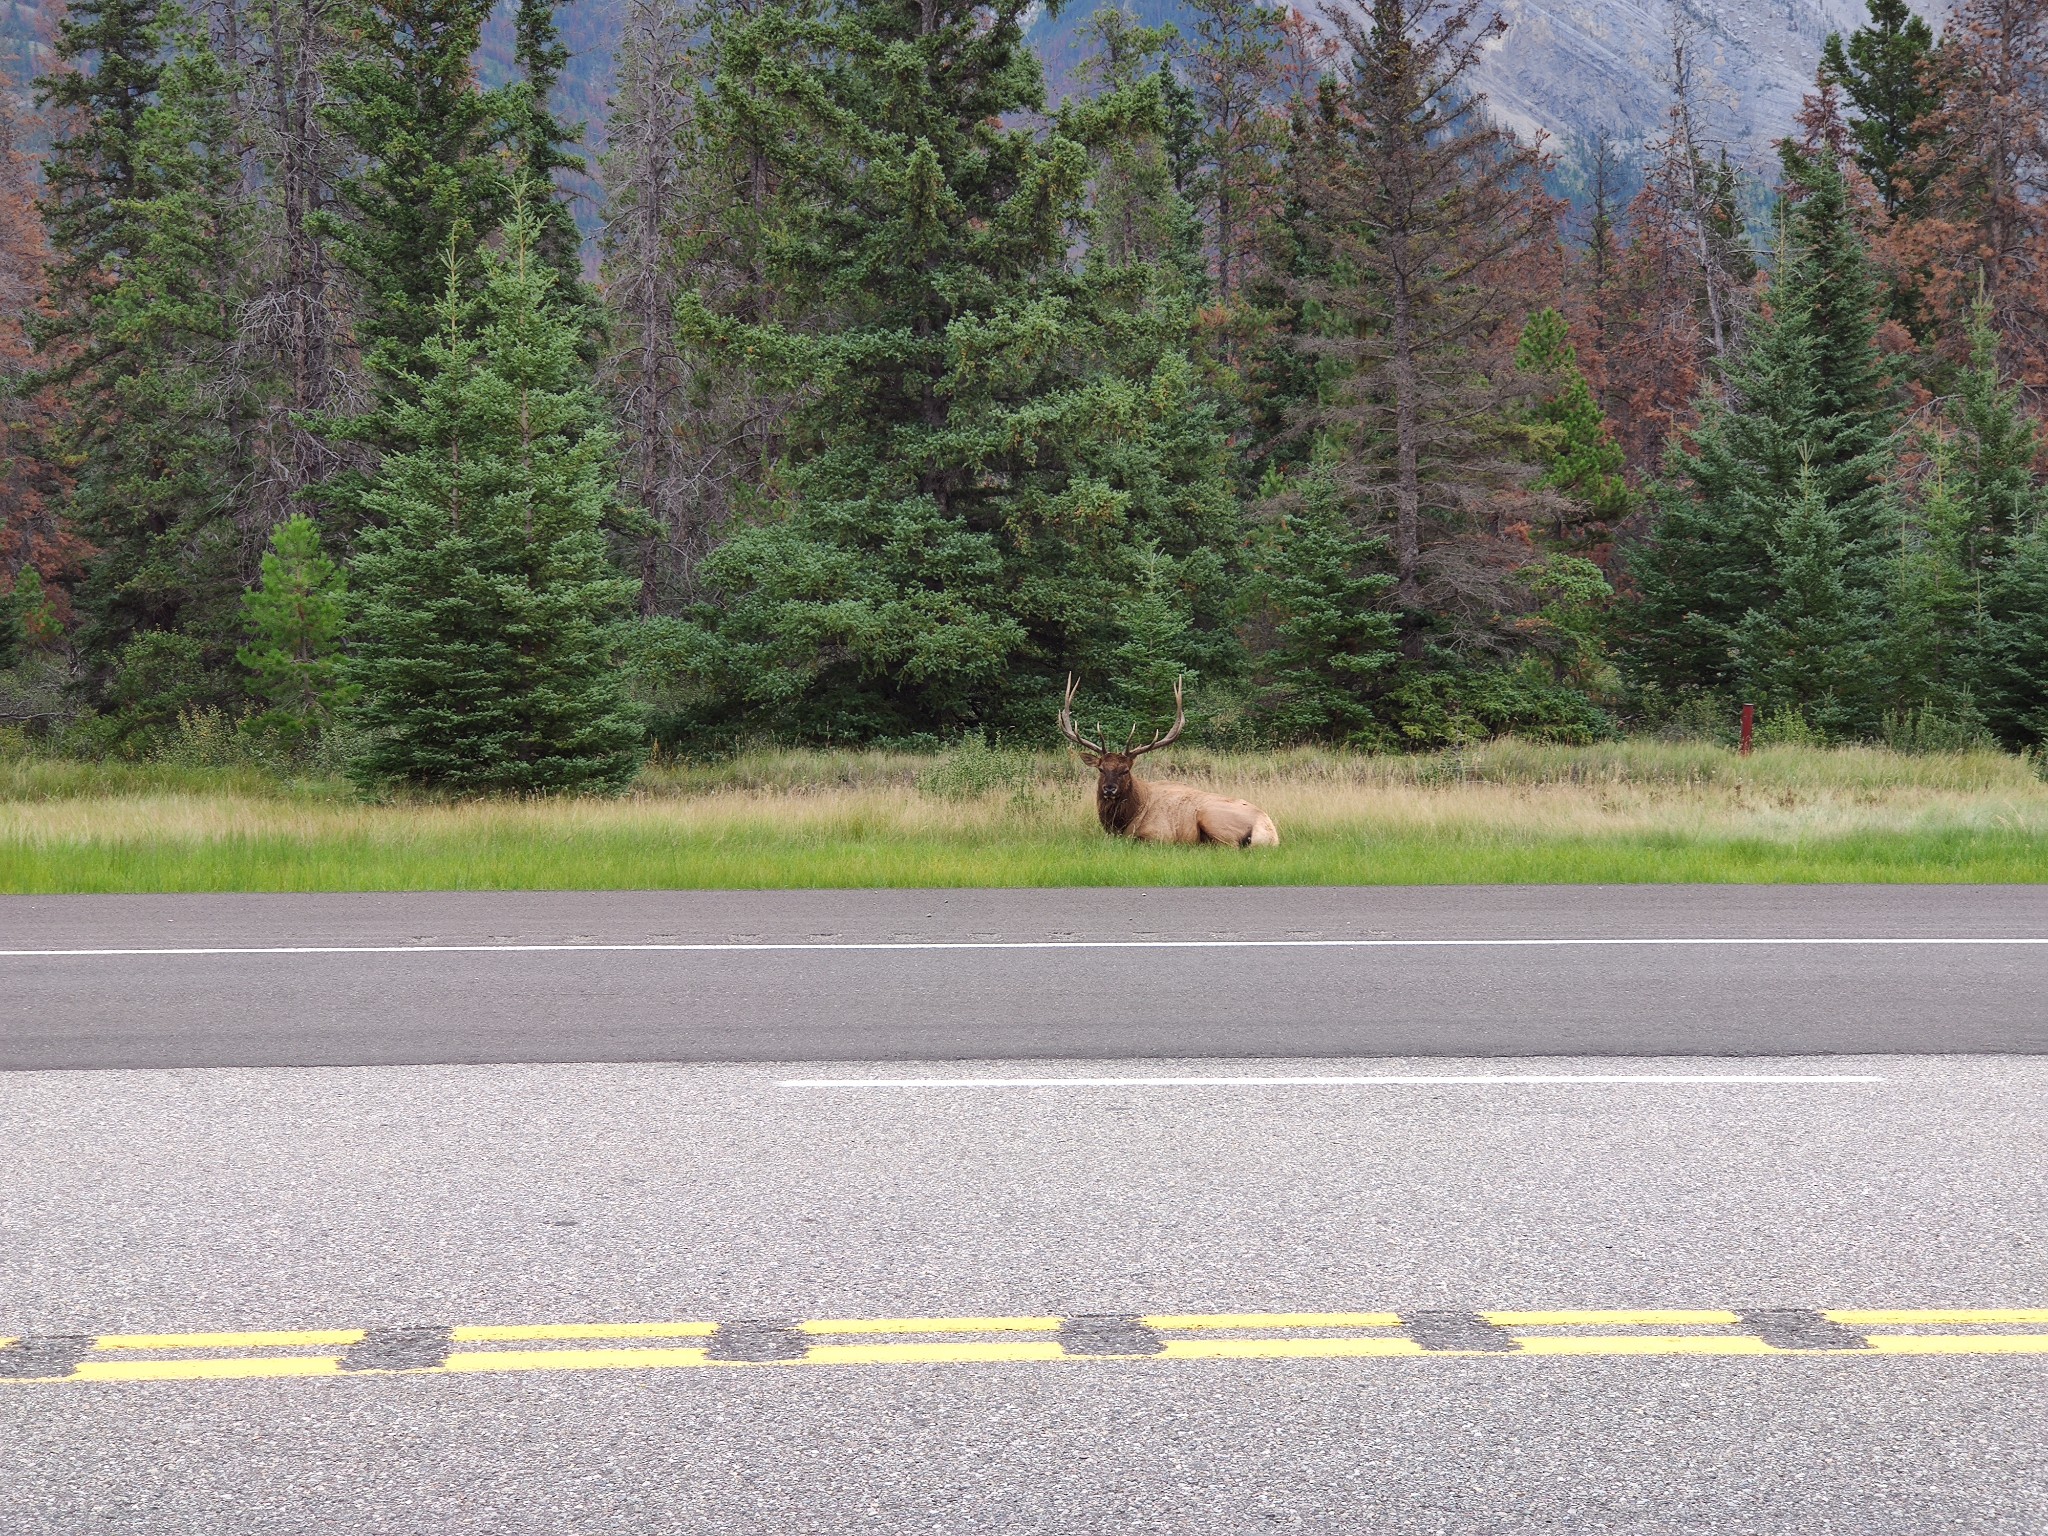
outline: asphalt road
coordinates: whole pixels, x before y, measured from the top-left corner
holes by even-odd
[[[1667,1335],[1722,1348],[1760,1324],[1527,1328],[1496,1353],[1443,1328],[1494,1309],[1781,1309],[2048,1309],[2048,1062],[1983,1058],[1629,1062],[1630,1074],[1876,1077],[1878,1082],[1382,1084],[1378,1086],[799,1090],[790,1079],[879,1076],[877,1066],[557,1066],[27,1073],[0,1078],[7,1175],[0,1189],[0,1329],[127,1344],[91,1363],[306,1359],[342,1376],[0,1382],[0,1530],[16,1533],[417,1533],[1231,1533],[2037,1533],[2048,1526],[2048,1354],[1896,1355],[1859,1347],[1689,1357]],[[806,1366],[741,1349],[749,1364],[380,1374],[397,1359],[317,1343],[377,1329],[717,1323],[758,1345],[794,1319],[1048,1321],[1093,1317],[1073,1357]],[[1171,1314],[1372,1312],[1392,1308],[1430,1351],[1359,1358],[1175,1358],[1103,1337],[1146,1316],[1177,1345],[1204,1338]],[[1296,1075],[1613,1076],[1611,1059],[1518,1063],[1436,1060],[1289,1062]],[[2034,1325],[1857,1328],[1886,1339],[2042,1340]],[[132,1337],[184,1330],[311,1330],[265,1341],[141,1348]],[[1297,1318],[1288,1328],[1210,1331],[1334,1348]],[[1146,1075],[1220,1074],[1215,1061],[1150,1061]],[[1587,1357],[1532,1354],[1539,1334],[1598,1347]],[[890,1076],[1003,1072],[986,1063],[886,1071]]]
[[[614,1062],[1547,1054],[2033,1053],[2048,1046],[2048,890],[2034,887],[1449,887],[1137,891],[626,893],[0,898],[0,1069]]]
[[[0,1099],[0,1536],[553,1536],[1252,1533],[1753,1533],[1757,1536],[2037,1536],[2048,1527],[2048,945],[2048,893],[2022,888],[1430,890],[6,899],[0,959]]]

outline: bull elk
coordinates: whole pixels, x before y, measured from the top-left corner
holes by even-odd
[[[1280,838],[1271,818],[1249,802],[1177,784],[1144,780],[1133,771],[1137,757],[1174,743],[1186,725],[1180,680],[1174,687],[1176,714],[1172,727],[1143,746],[1135,746],[1135,725],[1120,752],[1080,735],[1071,715],[1079,684],[1070,673],[1057,723],[1084,762],[1097,770],[1096,807],[1104,830],[1144,841],[1178,844],[1214,843],[1241,847],[1278,845]]]

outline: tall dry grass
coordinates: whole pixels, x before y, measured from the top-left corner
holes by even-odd
[[[622,798],[364,804],[333,780],[289,784],[246,771],[0,760],[0,891],[668,887],[1592,880],[2040,879],[2048,876],[2048,787],[2025,760],[1993,753],[1905,755],[1877,749],[1764,748],[1748,759],[1709,744],[1627,742],[1577,749],[1503,740],[1459,754],[1395,758],[1309,750],[1260,755],[1177,752],[1160,767],[1174,777],[1250,796],[1275,815],[1285,838],[1280,850],[1152,849],[1105,838],[1093,822],[1088,773],[1058,754],[1005,751],[970,742],[947,754],[757,751],[717,764],[654,764]]]

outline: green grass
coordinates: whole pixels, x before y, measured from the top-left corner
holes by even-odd
[[[363,890],[1642,882],[2040,881],[2048,878],[2048,789],[2027,761],[1994,753],[1904,755],[1872,749],[1763,749],[1747,760],[1711,744],[1637,741],[1574,749],[1502,741],[1455,756],[1377,757],[1309,750],[1257,756],[1176,753],[1166,773],[1249,796],[1275,814],[1285,841],[1275,850],[1145,847],[1107,838],[1093,825],[1089,775],[1061,757],[967,746],[949,754],[758,752],[715,764],[654,765],[623,799],[364,804],[338,779],[287,781],[248,765],[82,764],[17,754],[0,760],[0,890],[8,893]]]

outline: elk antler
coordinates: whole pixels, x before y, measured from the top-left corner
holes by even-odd
[[[1107,754],[1106,746],[1081,736],[1074,724],[1072,716],[1072,707],[1078,691],[1078,680],[1070,673],[1067,680],[1064,701],[1058,716],[1059,727],[1065,737],[1087,758],[1099,758]]]
[[[1134,749],[1127,748],[1129,755],[1134,757],[1170,744],[1179,737],[1186,723],[1182,698],[1183,680],[1177,677],[1174,689],[1176,719],[1171,728],[1163,734],[1156,734],[1151,743]]]

